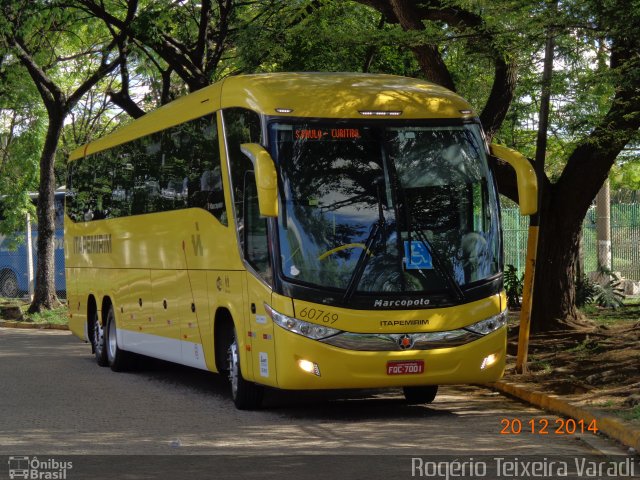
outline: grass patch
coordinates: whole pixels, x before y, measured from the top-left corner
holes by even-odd
[[[591,339],[587,336],[582,342],[575,346],[567,349],[568,352],[575,353],[580,358],[584,358],[592,354],[598,353],[602,351],[602,346],[595,340]]]
[[[619,411],[619,415],[622,416],[624,419],[629,420],[640,420],[640,405],[637,405],[630,410]]]
[[[546,374],[550,373],[553,369],[552,365],[549,361],[543,360],[530,360],[528,367],[530,371],[535,372]]]
[[[640,304],[636,298],[633,303],[626,303],[621,307],[617,309],[608,309],[599,307],[595,305],[585,305],[581,310],[588,318],[602,325],[609,325],[621,322],[632,322],[640,320]]]
[[[34,314],[28,314],[25,310],[24,315],[25,321],[35,323],[63,325],[68,325],[69,318],[68,317],[68,309],[65,305],[63,307]]]

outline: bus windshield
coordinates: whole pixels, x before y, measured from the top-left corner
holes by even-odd
[[[328,123],[303,121],[288,123],[277,121],[269,124],[269,136],[272,154],[279,168],[280,179],[279,242],[281,270],[288,281],[344,291],[346,297],[356,293],[446,293],[463,301],[465,286],[493,277],[500,271],[500,239],[496,196],[479,127],[475,125],[439,126],[417,122],[414,126],[403,122],[342,122]]]

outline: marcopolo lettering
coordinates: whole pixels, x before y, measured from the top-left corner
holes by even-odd
[[[388,300],[376,299],[373,304],[374,308],[382,308],[405,307],[412,307],[425,306],[430,304],[430,299],[419,298],[421,299],[408,299]]]
[[[73,250],[75,254],[108,254],[112,253],[112,241],[111,234],[102,234],[96,235],[75,236],[73,239]]]

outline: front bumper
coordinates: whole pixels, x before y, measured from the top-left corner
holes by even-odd
[[[507,327],[503,327],[494,332],[463,345],[426,350],[384,351],[355,351],[329,345],[294,334],[276,326],[274,332],[278,387],[284,389],[330,389],[375,388],[447,384],[481,383],[497,381],[502,376],[505,367]],[[424,363],[424,372],[419,374],[387,375],[387,361],[412,361],[421,359]],[[320,375],[300,369],[299,360],[305,360],[317,365]],[[493,364],[487,365],[486,358],[492,355]]]

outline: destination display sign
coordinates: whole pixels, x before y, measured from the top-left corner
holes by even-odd
[[[356,128],[299,128],[294,130],[294,136],[295,140],[342,140],[357,139],[361,138],[360,129]]]

